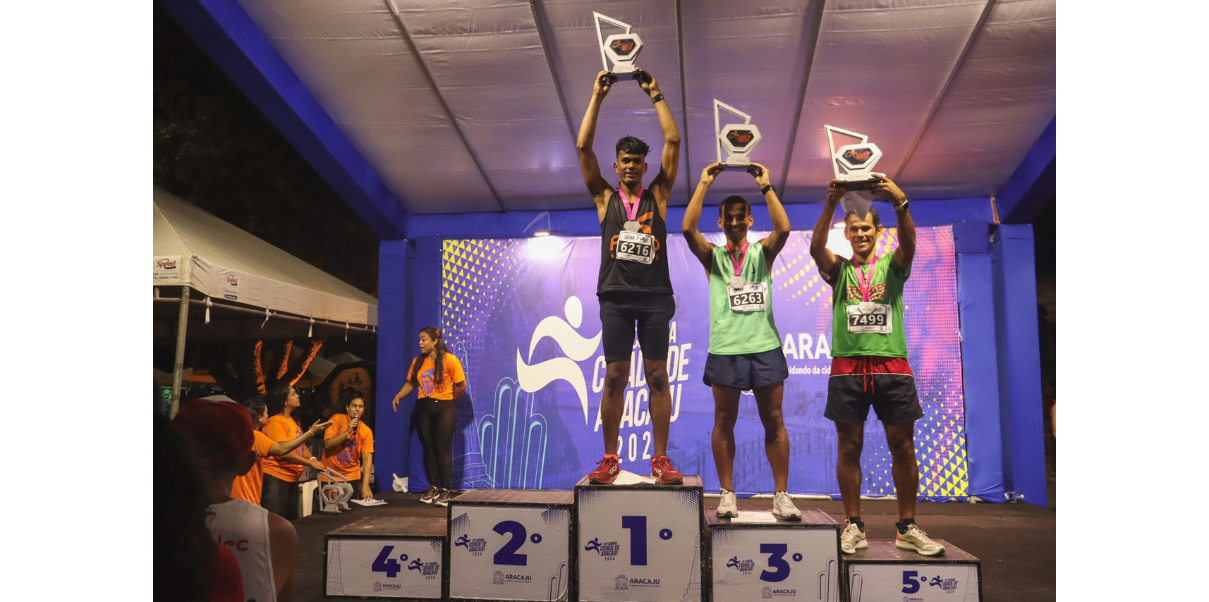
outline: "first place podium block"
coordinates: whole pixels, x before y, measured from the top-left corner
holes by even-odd
[[[703,488],[699,476],[685,476],[683,485],[590,485],[586,477],[575,486],[578,545],[576,549],[579,600],[587,602],[698,602],[702,600],[701,524]]]
[[[450,534],[447,562],[449,569],[449,598],[456,600],[500,601],[504,600],[551,601],[569,600],[572,551],[571,527],[574,496],[571,491],[507,490],[480,489],[468,492],[452,500],[448,507]]]
[[[839,525],[834,519],[818,509],[802,509],[802,521],[779,521],[768,511],[753,512],[741,511],[735,519],[718,519],[715,509],[707,509],[705,517],[711,543],[710,564],[713,602],[763,600],[839,602]]]
[[[844,572],[848,581],[850,602],[981,602],[981,585],[980,560],[944,540],[935,540],[946,548],[945,554],[930,557],[897,548],[894,540],[868,540],[869,547],[844,558]]]
[[[447,520],[397,517],[369,517],[328,532],[325,536],[325,593],[329,596],[349,596],[422,600],[443,598],[443,553]]]

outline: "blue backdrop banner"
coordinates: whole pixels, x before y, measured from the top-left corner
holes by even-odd
[[[468,380],[467,396],[458,402],[459,429],[454,442],[454,485],[459,488],[569,489],[596,465],[604,450],[598,409],[605,373],[596,285],[600,256],[599,238],[531,238],[444,241],[441,323],[449,349],[462,361]],[[954,246],[951,226],[918,229],[918,250],[905,294],[907,342],[925,417],[917,422],[917,453],[920,464],[920,496],[933,500],[965,499],[968,486]],[[831,296],[809,255],[811,232],[794,232],[773,266],[773,304],[790,371],[785,387],[783,411],[791,445],[789,489],[791,493],[837,495],[835,429],[823,415],[830,364]],[[677,308],[671,328],[668,370],[673,406],[668,455],[681,473],[701,475],[709,492],[719,490],[710,444],[714,418],[712,392],[701,380],[709,343],[708,279],[680,236],[670,236],[667,249]],[[619,445],[623,469],[649,475],[653,444],[640,349],[635,346]],[[764,435],[751,394],[745,392],[737,425],[734,482],[740,493],[772,493],[773,482],[764,451]],[[871,412],[863,458],[865,495],[878,497],[894,494],[889,455],[881,425]],[[879,240],[879,256],[897,247],[896,231],[888,228]],[[850,256],[850,248],[837,229],[828,242],[835,253]],[[425,486],[421,459],[412,462],[412,481]],[[722,244],[721,234],[712,234],[711,242]],[[766,235],[752,232],[752,241]]]

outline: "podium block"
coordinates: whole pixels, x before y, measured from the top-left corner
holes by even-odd
[[[369,517],[328,532],[325,536],[324,578],[326,595],[417,600],[439,599],[443,597],[444,568],[443,553],[447,524],[447,520],[397,517]]]
[[[712,601],[717,602],[763,600],[839,602],[840,556],[839,541],[840,525],[827,514],[817,509],[803,509],[801,522],[779,521],[768,511],[753,512],[741,511],[735,519],[717,518],[715,509],[709,508],[704,513],[710,544],[709,564]]]
[[[936,601],[957,602],[981,602],[981,564],[979,559],[943,540],[936,540],[947,549],[944,555],[928,557],[896,548],[894,540],[868,540],[869,547],[843,558],[844,573],[848,583],[850,602],[932,602]]]
[[[532,491],[479,489],[468,492],[451,501],[448,510],[450,544],[447,548],[446,563],[449,568],[449,598],[457,600],[498,601],[563,601],[571,599],[572,554],[574,542],[572,535],[574,493],[567,491]]]
[[[701,525],[703,488],[699,476],[684,476],[684,485],[591,485],[586,477],[575,486],[578,599],[587,602],[699,602],[703,600],[702,583]]]

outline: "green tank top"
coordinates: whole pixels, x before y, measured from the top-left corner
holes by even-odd
[[[734,355],[766,352],[781,347],[781,340],[773,317],[771,275],[761,243],[755,242],[750,244],[743,260],[741,275],[749,282],[761,282],[765,284],[768,292],[765,301],[765,312],[736,312],[731,309],[727,290],[729,281],[734,275],[734,261],[724,245],[713,248],[710,274],[710,303],[711,323],[709,352],[716,355]]]
[[[836,264],[831,273],[823,276],[833,288],[833,333],[831,349],[831,357],[877,356],[906,358],[908,354],[903,323],[904,312],[903,291],[911,272],[902,270],[894,260],[894,251],[877,259],[872,270],[870,291],[871,303],[888,307],[890,333],[860,332],[859,315],[853,316],[849,307],[859,305],[863,298],[855,266],[850,258],[836,256]],[[861,265],[862,272],[868,275],[869,265]]]

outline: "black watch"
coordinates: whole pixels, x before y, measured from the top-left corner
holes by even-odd
[[[903,211],[908,209],[909,201],[905,199],[901,205],[895,205],[894,208],[895,212]]]
[[[655,95],[652,99],[652,104],[656,104],[661,101],[664,100],[664,96],[660,93]]]
[[[769,184],[761,189],[761,194],[766,194],[770,191],[774,191],[775,193],[775,189],[773,185]]]

